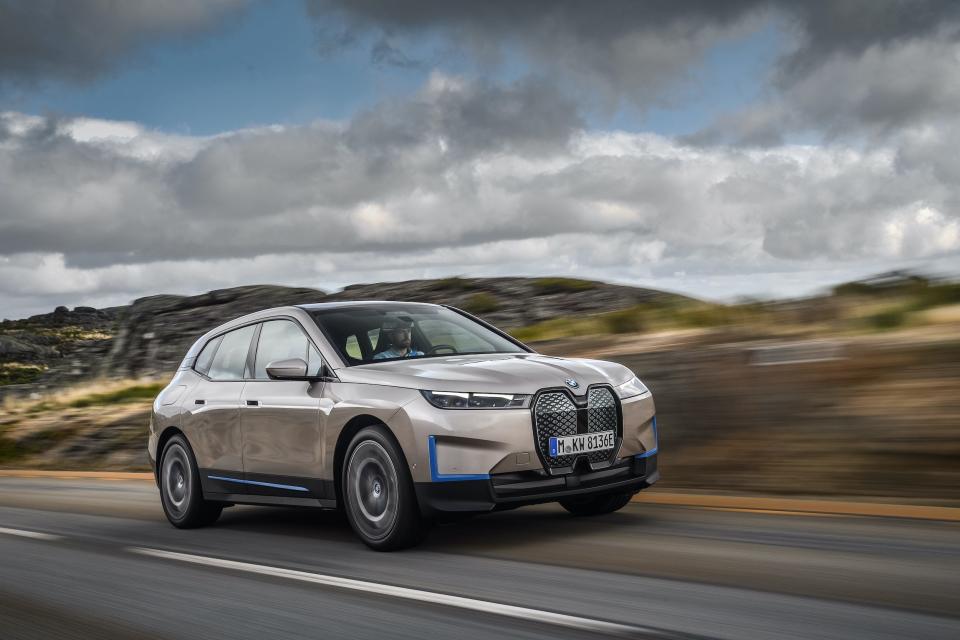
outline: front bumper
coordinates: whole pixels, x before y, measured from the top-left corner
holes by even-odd
[[[454,514],[480,513],[560,500],[569,496],[626,492],[635,493],[650,486],[658,480],[657,453],[618,460],[613,466],[596,471],[585,469],[562,476],[550,476],[542,471],[530,471],[494,474],[484,479],[473,479],[448,482],[416,482],[415,488],[421,511],[427,517]]]

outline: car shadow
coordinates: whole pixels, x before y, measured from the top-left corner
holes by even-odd
[[[484,551],[541,545],[567,540],[614,534],[618,531],[631,531],[651,523],[653,518],[639,510],[638,506],[630,505],[620,512],[596,517],[573,517],[558,505],[549,504],[479,515],[447,523],[436,523],[419,549],[426,551],[461,552],[465,549]],[[267,507],[237,507],[225,510],[216,526],[220,528],[333,542],[358,542],[344,515],[339,511],[299,508]]]

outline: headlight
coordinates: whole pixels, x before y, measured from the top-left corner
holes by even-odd
[[[529,406],[530,394],[480,393],[455,392],[437,391],[421,391],[424,397],[434,406],[443,409],[486,409],[509,408],[525,408]]]
[[[649,392],[648,389],[635,375],[632,379],[616,388],[617,393],[621,399],[626,399]]]

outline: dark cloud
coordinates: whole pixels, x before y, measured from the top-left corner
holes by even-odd
[[[535,0],[492,0],[477,3],[434,0],[400,3],[387,0],[318,0],[307,3],[311,14],[326,28],[323,44],[328,48],[358,43],[366,33],[390,39],[389,54],[376,51],[385,40],[378,40],[374,54],[383,62],[405,63],[401,42],[421,44],[424,34],[435,34],[450,45],[482,61],[496,60],[506,51],[520,51],[537,70],[574,89],[581,103],[609,107],[625,101],[642,109],[678,100],[677,91],[692,81],[690,71],[715,44],[772,22],[792,36],[770,74],[775,98],[766,104],[721,117],[713,126],[689,139],[702,144],[720,141],[751,145],[777,145],[790,130],[808,128],[839,135],[862,128],[882,132],[956,107],[956,45],[960,31],[960,3],[952,0],[755,0],[685,2],[624,0],[539,2]]]
[[[158,40],[188,35],[214,27],[230,14],[246,5],[246,0],[188,0],[172,2],[158,2],[151,0],[72,0],[65,2],[54,0],[0,0],[0,84],[17,83],[30,84],[51,79],[85,83],[121,63],[126,55]]]
[[[590,98],[611,103],[623,97],[642,105],[663,103],[662,93],[683,82],[685,70],[719,39],[734,32],[759,4],[753,0],[674,2],[658,0],[637,3],[630,0],[541,2],[534,0],[471,2],[362,0],[358,1],[320,0],[307,3],[310,15],[317,21],[322,51],[358,43],[365,34],[375,34],[374,57],[380,48],[384,37],[390,38],[391,59],[405,60],[397,54],[404,44],[420,43],[422,34],[436,32],[453,47],[486,63],[498,59],[508,46],[525,53],[536,69],[571,81],[585,102]]]
[[[803,2],[779,2],[779,8],[797,30],[800,45],[782,61],[782,69],[785,75],[784,81],[805,75],[834,55],[839,54],[856,57],[872,47],[902,44],[911,40],[925,38],[939,33],[956,40],[960,26],[960,4],[953,0],[811,0]]]

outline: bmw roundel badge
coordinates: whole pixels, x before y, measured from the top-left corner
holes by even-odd
[[[578,386],[580,386],[578,382],[574,379],[565,379],[565,384],[571,388],[575,389],[580,387]]]

